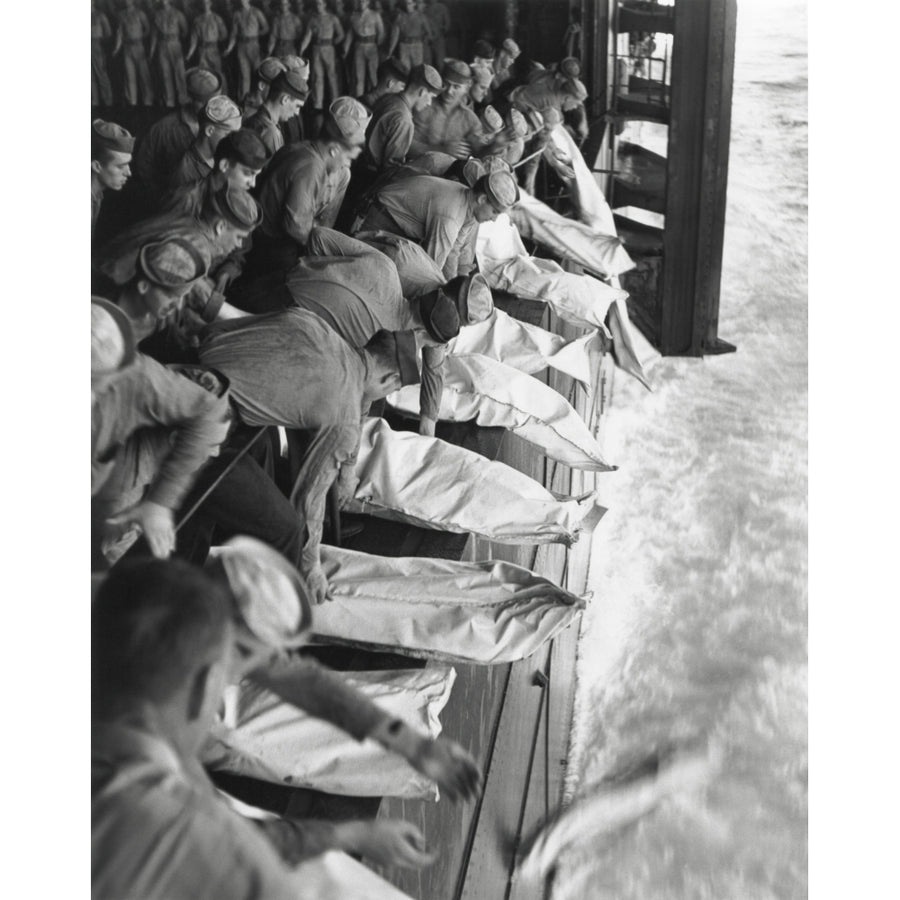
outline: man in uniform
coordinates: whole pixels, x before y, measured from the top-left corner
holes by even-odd
[[[134,139],[127,130],[116,124],[97,119],[92,124],[91,201],[92,205],[91,234],[92,238],[102,202],[104,191],[108,189],[118,191],[123,188],[131,174],[130,166],[134,144]]]
[[[437,70],[427,64],[412,70],[406,87],[402,92],[388,95],[378,103],[366,133],[366,162],[372,170],[379,172],[406,161],[414,136],[414,116],[429,106],[443,88],[443,82]]]
[[[267,35],[269,27],[265,17],[257,8],[250,5],[250,0],[239,0],[240,6],[233,14],[231,35],[223,55],[229,55],[237,45],[237,57],[239,69],[239,81],[237,95],[241,99],[251,91],[251,76],[260,64],[260,54],[259,37]]]
[[[154,96],[144,41],[150,36],[150,24],[146,14],[135,6],[134,0],[123,0],[123,8],[118,17],[118,25],[113,56],[123,51],[123,57],[125,80],[124,92],[125,102],[132,106],[137,105],[139,94],[143,105],[152,106],[154,102]]]
[[[351,15],[344,46],[344,57],[349,54],[351,42],[353,52],[351,66],[355,97],[361,97],[367,89],[374,88],[377,82],[378,54],[378,47],[383,43],[385,36],[384,24],[379,13],[368,7],[368,0],[355,0],[355,10]]]
[[[379,332],[361,349],[353,348],[319,317],[306,310],[293,308],[282,311],[216,323],[199,347],[200,362],[227,377],[231,399],[241,422],[249,426],[274,426],[312,431],[312,441],[294,482],[291,497],[307,528],[298,566],[317,604],[326,600],[328,587],[319,556],[326,497],[341,468],[353,459],[359,447],[361,418],[372,402],[420,378],[415,360],[415,340],[412,332]]]
[[[95,0],[91,0],[91,102],[92,106],[100,105],[111,106],[113,102],[112,89],[107,70],[106,57],[102,41],[109,39],[112,33],[108,18],[104,13],[96,9]]]
[[[197,66],[210,70],[222,78],[222,91],[227,94],[227,89],[221,55],[220,44],[228,38],[228,31],[224,21],[212,8],[212,0],[202,0],[203,12],[194,18],[191,27],[191,42],[185,59],[190,60],[195,52],[199,52],[197,59]]]
[[[252,90],[240,99],[244,121],[250,118],[261,106],[268,95],[269,87],[274,78],[287,69],[285,63],[277,57],[267,57],[261,61],[254,74],[254,86]]]
[[[112,540],[137,527],[154,557],[166,558],[175,547],[175,515],[204,462],[218,449],[226,434],[227,401],[135,350],[134,328],[124,310],[107,300],[92,296],[91,423],[92,571],[108,567],[102,552],[104,540]],[[159,278],[159,260],[147,264]]]
[[[141,246],[126,277],[120,282],[107,278],[99,294],[114,302],[131,320],[135,340],[140,341],[157,331],[176,311],[183,298],[195,283],[205,275],[209,264],[209,255],[204,255],[193,243],[182,237],[176,236],[155,242],[149,241]]]
[[[442,270],[445,281],[471,273],[475,267],[475,244],[478,223],[494,220],[501,213],[508,211],[518,199],[518,189],[511,175],[503,171],[481,177],[472,188],[440,177],[422,175],[409,177],[385,186],[375,193],[372,203],[360,226],[355,231],[384,231],[406,237],[418,243]]]
[[[148,242],[178,237],[192,245],[206,261],[206,268],[187,293],[184,308],[153,352],[167,361],[180,356],[191,343],[198,330],[221,315],[225,306],[225,316],[238,313],[225,305],[224,293],[228,284],[242,269],[241,249],[249,233],[259,224],[261,213],[254,199],[246,191],[231,189],[225,184],[205,193],[198,215],[174,217],[167,213],[138,224],[108,243],[94,255],[93,264],[97,285],[103,279],[116,285],[126,284],[133,279],[141,248]]]
[[[471,66],[473,81],[469,88],[468,96],[464,100],[476,114],[480,116],[485,108],[490,103],[491,95],[491,83],[493,74],[490,68]]]
[[[436,68],[442,67],[446,56],[446,36],[449,31],[451,23],[449,12],[446,5],[440,0],[425,0],[423,12],[430,24],[432,33],[431,40],[426,50],[427,61]]]
[[[207,194],[221,189],[224,184],[235,190],[249,191],[255,186],[256,178],[270,158],[262,141],[256,133],[246,129],[240,129],[225,136],[218,144],[215,151],[213,171],[205,178],[172,191],[163,202],[160,213],[175,218],[182,216],[200,216]]]
[[[184,54],[182,42],[188,35],[188,25],[184,14],[179,10],[172,7],[170,0],[158,0],[159,7],[152,16],[151,48],[150,53],[152,59],[156,52],[160,76],[163,87],[163,104],[170,107],[185,103],[187,99],[185,79]]]
[[[316,0],[316,10],[307,23],[300,47],[301,56],[312,41],[312,49],[310,54],[314,125],[313,134],[317,134],[324,108],[325,86],[327,80],[330,101],[339,96],[338,75],[336,65],[335,46],[344,40],[344,29],[339,19],[326,8],[325,0]]]
[[[199,130],[198,115],[211,98],[220,94],[222,84],[220,76],[206,69],[194,68],[186,73],[186,87],[189,101],[178,110],[171,112],[155,123],[137,143],[134,161],[134,172],[154,204],[163,195],[173,170],[195,139]]]
[[[521,53],[519,46],[510,37],[502,42],[501,47],[497,50],[492,62],[493,76],[492,87],[495,91],[512,78],[511,67]]]
[[[269,35],[268,52],[270,56],[282,57],[296,54],[298,38],[302,32],[302,22],[299,16],[290,9],[290,0],[280,0],[280,11],[273,16]]]
[[[460,60],[447,60],[442,73],[444,88],[439,98],[427,108],[420,110],[415,116],[415,132],[409,153],[410,158],[414,158],[430,151],[442,152],[458,159],[464,159],[473,155],[474,151],[485,143],[479,118],[464,102],[472,82],[471,68]]]
[[[269,88],[267,97],[258,110],[246,120],[245,127],[260,136],[270,156],[275,154],[285,143],[284,136],[280,126],[289,120],[298,116],[309,94],[309,90],[306,81],[297,73],[285,70],[275,77]]]
[[[230,599],[226,591],[195,567],[180,561],[134,560],[113,571],[101,585],[91,612],[92,702],[92,895],[96,897],[189,897],[199,900],[233,900],[255,896],[276,900],[310,900],[316,892],[299,886],[271,843],[255,825],[228,808],[201,767],[198,755],[220,706],[233,652]]]
[[[210,99],[201,111],[198,118],[199,129],[197,136],[172,173],[168,188],[173,189],[192,184],[207,177],[213,171],[216,149],[220,141],[227,135],[241,129],[241,113],[236,104],[226,96],[220,95]]]
[[[430,42],[433,37],[431,26],[426,16],[416,8],[416,0],[405,0],[405,11],[399,12],[394,20],[388,51],[388,56],[392,55],[396,48],[398,57],[411,69],[416,66],[424,63],[424,46],[426,41]]]
[[[495,51],[492,45],[486,40],[481,39],[475,41],[473,49],[473,60],[471,64],[471,68],[492,68],[494,59]]]
[[[388,57],[378,66],[377,75],[378,80],[375,87],[360,98],[361,102],[373,111],[377,102],[386,95],[400,92],[404,89],[410,73],[409,68],[406,64],[401,62],[394,57]]]
[[[260,180],[258,194],[264,220],[256,233],[242,288],[251,293],[251,282],[261,276],[277,280],[294,264],[306,245],[313,225],[333,226],[340,208],[350,179],[349,163],[361,152],[370,115],[358,101],[348,97],[340,97],[331,104],[320,139],[283,147],[267,166]],[[245,296],[242,300],[235,300],[236,305],[253,310],[253,300]]]
[[[576,110],[587,97],[587,91],[580,79],[567,77],[562,73],[544,70],[526,84],[515,88],[510,94],[510,100],[513,106],[526,114],[530,111],[538,111],[545,120],[545,127],[534,135],[526,150],[526,155],[539,154],[522,165],[521,174],[523,188],[529,193],[534,194],[536,176],[542,153],[537,153],[546,149],[550,141],[550,133],[564,113]],[[548,125],[548,118],[554,123]]]
[[[284,142],[288,144],[297,143],[305,139],[304,121],[302,114],[286,120],[279,126],[284,138]],[[287,70],[296,73],[309,87],[310,71],[310,66],[307,60],[297,55],[287,55],[280,58],[282,63],[286,66]]]
[[[433,436],[438,417],[443,389],[442,367],[447,343],[458,335],[461,324],[470,324],[469,310],[473,311],[472,322],[477,320],[475,310],[493,309],[489,289],[481,276],[467,277],[435,288],[415,297],[405,298],[397,267],[387,255],[371,245],[329,229],[315,228],[310,235],[309,251],[287,275],[284,296],[286,304],[309,310],[323,319],[352,346],[362,348],[379,330],[398,331],[412,330],[421,354],[420,433]],[[435,269],[426,256],[427,266],[420,266],[416,273],[405,271],[407,282],[417,278],[427,280]],[[405,262],[407,267],[417,263],[412,259]]]

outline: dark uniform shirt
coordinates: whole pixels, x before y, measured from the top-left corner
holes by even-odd
[[[446,106],[441,100],[437,100],[430,106],[417,112],[414,117],[415,133],[409,155],[416,156],[431,150],[450,153],[447,145],[463,141],[477,147],[485,142],[479,117],[469,108],[461,104],[451,108]]]
[[[288,273],[286,282],[293,304],[314,313],[326,322],[353,347],[362,348],[380,328],[391,331],[414,330],[422,350],[422,374],[420,405],[422,414],[437,420],[443,387],[442,365],[445,352],[444,346],[433,346],[418,312],[418,302],[405,299],[396,265],[388,256],[369,245],[328,228],[313,228],[308,247],[309,255],[299,259],[297,265]]]
[[[390,184],[377,192],[374,205],[387,213],[404,235],[419,243],[442,270],[447,282],[459,274],[468,274],[475,266],[475,241],[477,234],[477,224],[473,212],[474,195],[468,187],[459,183],[434,176],[418,175]],[[364,221],[363,229],[369,228]]]
[[[408,155],[414,134],[414,125],[413,114],[408,102],[402,93],[386,95],[377,105],[367,130],[366,139],[367,160],[378,170],[402,163]]]
[[[212,161],[205,159],[198,151],[194,144],[186,152],[172,174],[168,184],[169,189],[174,189],[193,184],[206,178],[213,170]]]
[[[136,176],[149,189],[160,194],[165,191],[172,172],[195,140],[199,129],[198,123],[183,108],[168,114],[154,124],[137,144],[134,155],[133,169]]]
[[[142,354],[138,354],[134,362],[124,370],[98,379],[92,386],[91,441],[92,479],[92,496],[104,493],[129,440],[152,429],[171,431],[170,449],[151,479],[146,499],[173,510],[178,508],[201,466],[225,438],[227,399],[217,397],[199,385]],[[129,485],[118,484],[122,490]]]
[[[251,130],[258,134],[269,152],[270,156],[275,154],[284,144],[284,135],[272,118],[264,103],[245,121],[243,127]]]
[[[271,238],[289,238],[304,247],[314,224],[331,227],[334,223],[349,181],[349,169],[342,167],[337,172],[330,172],[321,145],[313,140],[283,147],[264,169],[259,191],[259,200],[263,213],[263,221],[259,229]]]

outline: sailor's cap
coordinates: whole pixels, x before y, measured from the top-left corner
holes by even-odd
[[[276,97],[282,93],[305,102],[310,92],[307,80],[300,73],[289,70],[285,70],[278,73],[271,81],[269,91],[269,97]]]
[[[267,148],[258,134],[250,129],[242,128],[225,136],[216,148],[216,159],[229,159],[255,170],[262,169],[270,158]]]
[[[280,73],[287,70],[286,65],[277,57],[271,56],[263,59],[258,66],[256,70],[256,76],[268,84]]]
[[[156,285],[169,289],[187,287],[206,273],[209,263],[200,250],[185,238],[175,237],[144,245],[139,252],[138,261],[138,276],[143,276]]]
[[[98,118],[92,122],[92,154],[95,154],[97,150],[102,149],[123,153],[131,153],[134,147],[135,139],[126,129],[116,123],[108,122]]]
[[[365,133],[372,116],[363,104],[351,97],[343,96],[334,100],[329,107],[324,126],[329,137],[339,140],[351,146],[359,146],[365,143]]]
[[[471,84],[473,79],[471,68],[465,62],[455,59],[449,59],[445,61],[442,73],[442,77],[445,83],[452,83],[466,85]]]
[[[185,85],[189,97],[196,102],[204,102],[221,92],[222,86],[222,78],[218,74],[204,68],[196,67],[188,70],[185,74]]]

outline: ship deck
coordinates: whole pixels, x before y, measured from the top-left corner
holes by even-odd
[[[421,871],[382,869],[381,874],[416,900],[533,900],[543,896],[540,886],[517,883],[512,874],[521,837],[561,801],[568,758],[574,691],[579,619],[527,660],[495,666],[456,665],[457,679],[441,718],[444,733],[458,741],[474,755],[486,775],[483,796],[467,804],[413,800],[337,797],[217,774],[216,781],[243,799],[278,812],[329,819],[401,817],[419,826],[430,849],[441,849],[437,863]],[[571,549],[558,544],[502,545],[475,538],[365,517],[364,532],[345,542],[350,549],[388,556],[422,556],[452,559],[502,559],[526,566],[580,595],[587,583],[592,527],[599,513]],[[596,476],[554,462],[515,435],[500,428],[483,428],[470,423],[439,423],[437,436],[513,466],[559,494],[576,495],[594,489]],[[608,404],[612,362],[607,355],[592,400],[568,378],[550,370],[540,375],[570,400],[589,425],[596,429]],[[424,666],[424,660],[324,646],[310,651],[325,663],[344,670]],[[558,321],[545,303],[512,298],[498,299],[496,304],[516,318],[574,338],[584,332]],[[417,423],[388,415],[393,428],[415,428]]]

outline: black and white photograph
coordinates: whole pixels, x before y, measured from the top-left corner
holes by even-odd
[[[91,791],[90,888],[93,900],[803,900],[809,889],[808,224],[808,35],[804,0],[91,0],[91,593],[81,646],[89,645]],[[850,119],[830,108],[857,137],[833,183],[864,191],[859,148],[875,129],[870,119]],[[834,355],[853,356],[858,337],[852,313]],[[80,56],[72,59],[74,123],[82,108]],[[862,80],[863,56],[847,56],[848,78]],[[850,255],[833,261],[835,279],[847,272]]]

